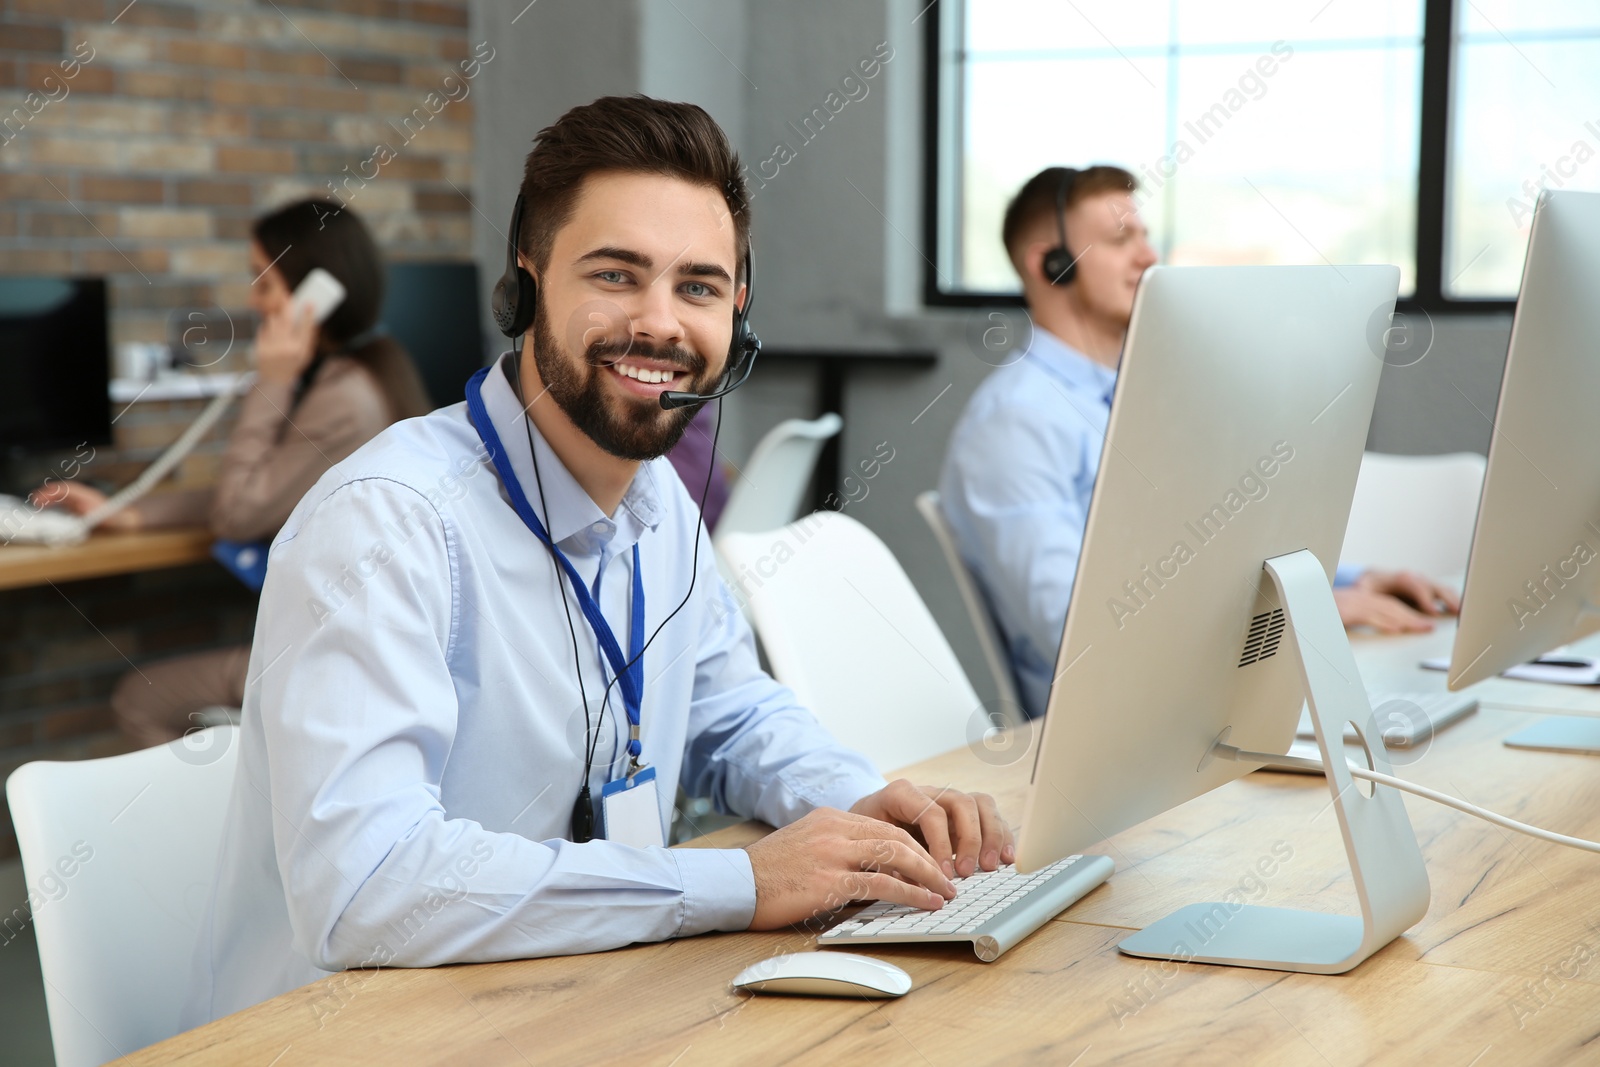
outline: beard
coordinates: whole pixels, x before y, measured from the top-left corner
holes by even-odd
[[[634,341],[593,343],[581,356],[571,355],[559,345],[550,327],[542,300],[536,309],[533,326],[535,364],[548,393],[570,420],[605,452],[624,460],[645,461],[663,456],[679,442],[703,402],[672,409],[662,408],[657,400],[625,396],[609,397],[603,378],[612,362],[629,355],[672,362],[687,372],[683,391],[706,392],[710,383],[700,380],[707,368],[706,359],[681,346],[659,346]]]

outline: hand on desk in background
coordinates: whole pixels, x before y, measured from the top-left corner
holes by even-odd
[[[256,333],[254,345],[258,376],[261,381],[282,385],[293,385],[315,356],[319,328],[309,307],[289,302],[278,310],[265,316]]]
[[[1459,595],[1453,590],[1414,572],[1368,570],[1360,575],[1351,586],[1333,590],[1341,620],[1346,627],[1367,626],[1381,633],[1420,633],[1433,631],[1431,617],[1456,614],[1459,610]]]
[[[74,482],[53,482],[29,494],[31,502],[39,508],[58,506],[76,515],[86,515],[106,502],[107,495],[99,490],[85,484]],[[137,509],[126,507],[98,524],[97,528],[106,530],[129,531],[139,529],[142,525]]]
[[[751,930],[777,929],[841,907],[850,900],[882,900],[935,911],[957,894],[951,878],[1015,861],[1014,838],[990,796],[934,787],[919,787],[901,778],[857,802],[850,812],[821,808],[747,847],[756,883],[756,907]]]

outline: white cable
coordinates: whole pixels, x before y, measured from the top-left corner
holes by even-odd
[[[231,389],[226,390],[214,397],[192,424],[148,467],[132,482],[82,517],[82,526],[86,532],[143,497],[174,467],[191,452],[205,435],[222,416],[237,396],[253,382],[253,376],[246,375]]]
[[[1569,836],[1526,824],[1439,791],[1361,766],[1347,760],[1347,767],[1352,776],[1401,790],[1472,815],[1499,826],[1538,839],[1593,853],[1600,854],[1600,843]],[[1318,759],[1245,751],[1226,745],[1218,744],[1214,747],[1218,756],[1239,761],[1306,770],[1323,768],[1322,760]]]

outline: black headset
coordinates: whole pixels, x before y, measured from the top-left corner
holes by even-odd
[[[521,229],[525,198],[519,193],[515,203],[507,252],[505,271],[494,287],[491,303],[493,317],[502,333],[511,338],[521,337],[532,326],[537,300],[537,281],[518,261],[518,238]],[[670,409],[720,398],[742,385],[749,377],[762,343],[749,324],[749,314],[753,301],[753,259],[747,247],[744,265],[746,296],[743,307],[735,306],[732,333],[724,379],[732,384],[710,394],[665,390],[658,399],[662,407]]]
[[[1080,172],[1073,168],[1062,168],[1063,172],[1056,194],[1056,218],[1060,244],[1046,252],[1042,262],[1042,272],[1046,281],[1052,285],[1063,286],[1073,283],[1076,275],[1076,259],[1068,249],[1065,219],[1066,202],[1072,186]]]

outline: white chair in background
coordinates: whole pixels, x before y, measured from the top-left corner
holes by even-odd
[[[725,535],[721,548],[737,580],[731,586],[762,642],[773,671],[841,742],[865,755],[886,773],[985,737],[989,726],[984,708],[939,627],[887,546],[861,523],[837,512],[816,512],[776,531]]]
[[[831,412],[815,420],[792,419],[781,422],[760,440],[730,490],[729,498],[718,521],[717,535],[774,530],[793,521],[799,516],[802,500],[824,443],[842,429],[842,417]]]
[[[1475,452],[1425,456],[1406,456],[1368,452],[1363,456],[1340,562],[1387,570],[1410,569],[1435,579],[1458,580],[1466,570],[1486,463],[1485,458]]]
[[[1024,717],[1010,662],[1001,636],[980,588],[959,552],[953,531],[940,507],[940,495],[935,489],[917,495],[916,507],[935,536],[976,633],[981,651],[991,675],[995,698],[1002,714],[1009,724],[1019,724]]]
[[[119,756],[73,762],[30,762],[9,776],[6,789],[30,896],[42,902],[33,915],[57,1067],[92,1067],[179,1033],[179,1016],[190,982],[199,926],[211,887],[237,759],[237,729],[231,725],[196,731],[173,743]]]

